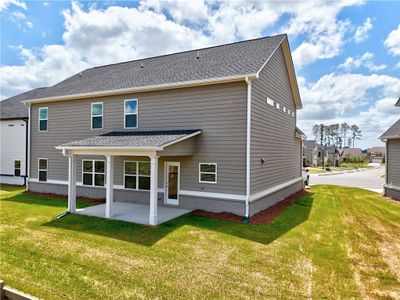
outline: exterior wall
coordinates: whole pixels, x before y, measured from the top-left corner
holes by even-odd
[[[21,160],[21,176],[25,176],[26,164],[25,159],[26,151],[25,147],[26,139],[26,122],[22,120],[1,120],[0,123],[0,167],[0,183],[17,184],[23,185],[24,181],[22,177],[14,177],[14,160]]]
[[[48,180],[66,181],[68,177],[68,160],[55,146],[71,141],[114,131],[129,131],[124,128],[124,100],[134,98],[139,99],[138,129],[129,129],[135,131],[170,129],[202,129],[202,134],[196,138],[196,151],[193,156],[169,157],[168,160],[181,162],[181,189],[195,191],[236,194],[245,195],[246,141],[246,108],[247,86],[245,82],[234,83],[145,93],[104,97],[89,99],[73,100],[32,105],[31,110],[32,115],[31,120],[32,131],[31,150],[31,178],[37,179],[38,158],[48,158]],[[198,166],[200,162],[218,163],[218,184],[199,184],[198,179]],[[91,130],[91,103],[100,101],[104,102],[103,130]],[[38,132],[38,107],[48,107],[48,132]],[[122,184],[122,158],[116,158],[115,184]],[[164,158],[160,158],[160,186],[163,186],[163,166]],[[78,158],[77,172],[78,176],[77,181],[81,180],[81,162]],[[193,150],[193,146],[189,142],[186,148]],[[165,153],[171,155],[171,150]]]
[[[289,181],[301,176],[301,140],[295,137],[296,118],[275,107],[269,105],[266,101],[268,97],[279,103],[292,111],[296,110],[282,49],[280,47],[271,58],[264,68],[260,73],[259,79],[252,81],[252,107],[251,112],[252,116],[251,131],[251,194],[252,194]],[[262,163],[261,158],[265,158],[266,162]]]
[[[303,188],[302,183],[301,181],[287,187],[287,188],[281,190],[262,198],[250,203],[250,216],[251,216],[273,205],[295,193],[301,189]]]
[[[400,187],[400,139],[396,139],[392,140],[388,140],[387,143],[387,157],[387,184],[395,186]]]
[[[392,189],[394,188],[385,187],[384,192],[385,196],[390,197],[396,200],[400,200],[400,190]]]

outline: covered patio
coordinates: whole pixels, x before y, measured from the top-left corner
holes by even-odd
[[[144,224],[154,225],[153,226],[184,214],[190,211],[171,207],[158,207],[158,160],[163,151],[173,154],[168,147],[189,139],[200,134],[202,130],[167,130],[169,131],[123,132],[113,132],[99,136],[90,137],[85,139],[74,141],[57,146],[56,149],[62,150],[63,154],[68,157],[69,166],[68,187],[68,211],[71,213],[83,214]],[[149,205],[126,203],[113,201],[114,191],[114,156],[147,156],[150,160],[150,186]],[[105,157],[105,171],[106,203],[104,204],[77,210],[76,205],[76,179],[77,175],[76,166],[77,155],[92,155],[96,156],[100,155]],[[147,214],[147,221],[143,220]],[[184,152],[179,151],[180,155]]]
[[[123,221],[130,222],[147,225],[155,225],[149,223],[150,207],[147,205],[131,203],[119,202],[114,202],[112,211],[113,211],[112,219]],[[191,211],[190,210],[177,208],[173,207],[166,207],[162,206],[157,208],[157,225],[170,220],[178,217]],[[76,209],[75,213],[83,215],[93,216],[105,218],[106,204],[102,204],[79,209]]]

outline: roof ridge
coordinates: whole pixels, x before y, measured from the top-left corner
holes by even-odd
[[[207,47],[199,48],[171,53],[153,56],[137,59],[126,61],[114,63],[103,65],[97,66],[83,70],[82,72],[92,69],[97,69],[110,66],[129,63],[148,60],[156,58],[165,57],[180,54],[211,49],[225,46],[244,43],[249,42],[251,42],[259,40],[282,36],[287,36],[286,32],[281,34],[274,35],[270,36],[266,36],[252,39],[238,41],[229,43],[216,45]]]

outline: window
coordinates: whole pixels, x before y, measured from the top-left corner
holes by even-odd
[[[150,190],[150,162],[144,161],[140,162],[134,161],[124,161],[124,187],[127,189],[146,190]]]
[[[294,118],[295,116],[295,112],[293,110],[292,113],[291,113]]]
[[[129,100],[125,100],[124,103],[124,127],[127,128],[137,128],[138,126],[138,100],[136,99],[131,99]]]
[[[279,109],[281,108],[281,105],[278,103],[276,103],[276,108]]]
[[[39,131],[47,131],[48,129],[48,108],[46,107],[41,107],[43,108],[39,108]]]
[[[287,112],[290,116],[291,114],[291,110],[289,108]]]
[[[202,183],[217,183],[217,164],[215,163],[200,163],[199,166],[199,182]]]
[[[105,180],[105,162],[101,160],[83,160],[82,163],[82,181],[83,185],[96,186],[104,186]]]
[[[95,129],[102,129],[103,127],[103,104],[102,102],[98,102],[96,103],[92,103],[91,106],[91,122],[92,130]]]
[[[47,181],[47,177],[48,161],[46,158],[39,158],[38,161],[38,173],[39,181]]]
[[[267,99],[267,104],[271,106],[274,106],[274,101],[272,99],[268,98]]]
[[[287,107],[283,106],[283,112],[287,113],[286,112],[286,108]]]
[[[14,176],[18,176],[17,177],[21,176],[21,161],[19,160],[15,160],[14,163]]]

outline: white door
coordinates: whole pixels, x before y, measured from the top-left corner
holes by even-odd
[[[180,163],[178,162],[165,162],[165,178],[164,176],[165,188],[164,192],[165,198],[165,203],[167,204],[174,205],[178,205],[179,203],[180,178]]]

